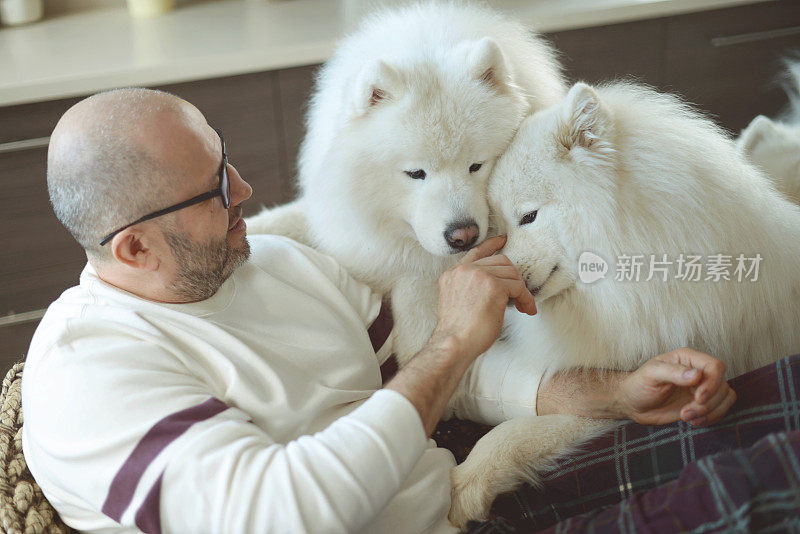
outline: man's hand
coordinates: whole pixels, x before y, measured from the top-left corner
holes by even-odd
[[[694,425],[706,425],[715,423],[724,416],[736,400],[736,394],[724,380],[725,366],[722,362],[706,354],[687,348],[681,348],[652,358],[635,371],[622,378],[615,400],[618,409],[624,416],[642,424],[654,425],[670,423],[680,419]]]
[[[682,420],[694,425],[708,425],[716,422],[724,416],[736,400],[736,395],[724,380],[725,365],[714,357],[688,348],[682,348],[651,358],[635,371],[631,372],[591,369],[568,369],[558,372],[540,386],[537,399],[537,414],[542,415],[559,413],[598,418],[631,419],[642,424],[660,425]]]
[[[462,347],[468,350],[473,359],[487,350],[500,334],[504,313],[509,301],[513,300],[517,309],[521,312],[532,315],[536,313],[534,299],[517,269],[505,255],[495,255],[505,244],[506,236],[498,236],[487,240],[467,252],[458,264],[445,272],[439,279],[439,297],[438,310],[439,318],[434,337],[450,336],[459,340]]]

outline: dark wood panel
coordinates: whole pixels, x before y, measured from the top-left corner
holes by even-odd
[[[2,347],[2,353],[0,353],[0,371],[3,377],[14,363],[24,359],[29,347],[32,336],[38,324],[38,321],[34,321],[20,324],[0,327],[0,347]]]
[[[286,175],[291,177],[286,194],[292,197],[296,196],[296,191],[297,159],[300,145],[305,133],[305,120],[309,99],[319,65],[280,70],[276,72],[279,95],[280,121],[281,129],[278,137],[282,142],[287,164]]]
[[[71,98],[52,101],[12,106],[0,107],[0,143],[30,139],[49,136],[62,114],[81,98]]]
[[[553,42],[559,51],[568,76],[573,81],[583,81],[594,83],[620,78],[634,78],[641,82],[658,87],[662,84],[663,72],[663,52],[666,26],[663,19],[656,19],[552,33],[547,35]]]
[[[665,49],[665,79],[668,89],[679,92],[692,102],[716,116],[720,124],[737,133],[754,117],[759,114],[775,115],[786,102],[785,95],[774,82],[782,67],[779,61],[781,56],[791,50],[800,48],[800,34],[758,40],[725,46],[714,46],[711,39],[800,26],[800,1],[777,1],[674,17],[667,20],[667,37]]]
[[[0,314],[29,311],[45,307],[65,289],[77,283],[78,276],[85,262],[83,250],[57,220],[49,203],[46,187],[46,150],[41,148],[0,155],[0,246]]]
[[[230,161],[253,188],[253,196],[245,205],[245,214],[250,215],[258,211],[262,203],[283,202],[288,201],[288,175],[281,171],[280,160],[283,156],[278,139],[273,89],[274,71],[164,86],[160,88],[182,97],[196,106],[205,116],[210,124],[224,131]]]
[[[285,145],[282,140],[283,131],[280,119],[280,103],[273,91],[276,72],[265,72],[167,85],[158,88],[174,93],[196,105],[213,125],[225,131],[231,161],[254,189],[253,197],[245,206],[246,214],[254,214],[262,203],[286,202],[293,196],[286,156]],[[0,107],[0,143],[48,136],[63,112],[83,97],[15,106]]]

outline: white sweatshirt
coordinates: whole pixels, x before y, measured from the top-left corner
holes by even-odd
[[[380,296],[352,279],[333,259],[286,239],[272,236],[249,236],[253,256],[208,300],[187,305],[150,302],[101,281],[88,265],[81,276],[80,285],[64,292],[49,308],[33,338],[23,378],[23,447],[28,465],[44,493],[69,526],[86,532],[260,533],[383,532],[391,533],[456,532],[446,521],[449,504],[449,469],[455,464],[451,454],[426,438],[417,412],[405,396],[381,388],[379,361],[366,330],[381,310]],[[459,391],[457,407],[483,406],[473,418],[495,422],[503,417],[505,400],[500,393],[509,366],[478,364]],[[525,396],[507,402],[535,413],[536,377],[528,378]]]

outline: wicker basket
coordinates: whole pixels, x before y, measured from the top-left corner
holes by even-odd
[[[23,418],[21,400],[21,382],[24,363],[20,362],[14,365],[4,378],[0,392],[0,531],[7,533],[69,533],[74,531],[65,525],[43,494],[28,468],[22,450],[22,430]]]

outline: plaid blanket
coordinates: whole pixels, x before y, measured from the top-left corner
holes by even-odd
[[[800,528],[800,397],[800,355],[796,355],[728,381],[739,397],[731,411],[722,421],[710,427],[694,428],[682,422],[665,426],[644,426],[630,422],[585,446],[585,452],[563,460],[547,475],[543,493],[529,487],[499,497],[492,510],[496,520],[473,526],[472,533],[533,532],[559,524],[552,529],[558,532],[588,530],[596,531],[677,530],[721,531],[775,528]],[[561,521],[585,513],[567,522]]]
[[[677,480],[634,496],[619,503],[568,519],[544,531],[550,533],[592,532],[598,534],[628,532],[800,532],[800,431],[771,433],[755,443],[752,447],[730,451],[708,456],[686,466]],[[494,521],[475,526],[471,533],[515,533],[524,531],[500,517]]]

